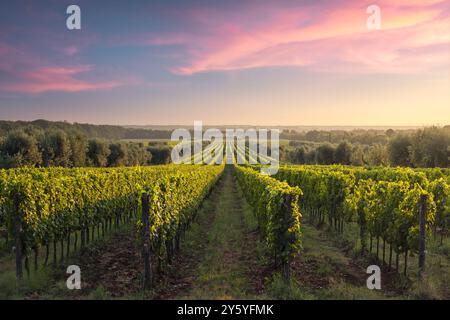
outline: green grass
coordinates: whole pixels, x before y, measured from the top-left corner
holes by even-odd
[[[248,207],[246,213],[244,208],[242,196],[238,192],[236,188],[235,182],[230,172],[226,172],[217,190],[213,200],[215,202],[213,207],[210,206],[207,214],[214,214],[214,219],[209,231],[198,229],[194,226],[190,232],[191,241],[203,241],[206,248],[205,252],[196,270],[195,286],[186,294],[178,298],[193,299],[241,299],[248,298],[249,285],[241,255],[240,249],[244,240],[243,237],[246,226],[245,223],[254,223],[249,216]]]
[[[308,291],[310,290],[306,290],[295,280],[297,279],[292,279],[290,283],[286,283],[286,281],[282,278],[281,274],[277,272],[272,277],[268,282],[268,287],[267,291],[268,296],[274,299],[281,300],[314,300],[315,296]]]
[[[38,267],[36,271],[34,268],[34,255],[30,255],[29,260],[29,276],[23,266],[23,279],[19,281],[16,279],[14,255],[12,252],[3,255],[0,259],[0,299],[64,299],[77,297],[78,298],[89,298],[91,295],[83,290],[71,290],[67,289],[65,280],[68,276],[66,273],[66,266],[77,263],[81,249],[80,233],[78,231],[78,237],[77,254],[74,253],[74,233],[71,237],[70,256],[66,258],[66,241],[63,246],[64,254],[64,261],[60,262],[61,250],[59,241],[56,247],[57,265],[53,265],[53,245],[50,246],[50,253],[47,267],[43,266],[45,255],[45,248],[41,248],[38,257]],[[95,239],[88,244],[84,250],[90,250],[93,248],[100,247],[105,243],[109,241],[114,234],[122,232],[130,232],[130,225],[121,225],[117,229],[113,226],[111,233],[106,233],[104,238],[98,238],[95,231]]]
[[[389,280],[388,286],[382,292],[366,290],[365,286],[356,287],[337,278],[331,287],[317,291],[317,297],[321,299],[368,299],[381,298],[410,299],[448,299],[450,295],[450,260],[446,250],[449,245],[449,239],[445,239],[442,245],[439,240],[429,236],[427,243],[426,271],[422,279],[418,279],[418,255],[410,255],[408,259],[407,277],[395,273],[388,276]],[[374,250],[371,257],[361,257],[361,246],[359,240],[359,229],[355,223],[347,223],[343,234],[338,234],[332,230],[329,230],[326,226],[319,230],[305,222],[302,226],[304,249],[303,258],[313,260],[317,264],[316,271],[322,278],[333,277],[333,273],[339,272],[344,273],[350,270],[348,263],[353,260],[362,267],[371,264],[377,264],[381,266],[382,262],[376,261]],[[400,273],[403,273],[404,261],[401,255],[399,267]],[[380,259],[382,259],[382,242],[380,242]],[[383,275],[382,271],[382,288],[383,286]],[[386,253],[386,261],[388,258],[388,253]]]
[[[307,224],[302,224],[303,244],[303,250],[298,259],[300,264],[304,269],[296,270],[297,279],[294,277],[296,285],[302,293],[300,297],[304,296],[313,299],[390,299],[392,298],[401,299],[402,297],[386,290],[369,290],[366,285],[365,281],[368,276],[364,267],[356,265],[350,256],[346,254],[344,250],[336,246],[332,238],[327,235],[325,231],[319,230],[312,226]],[[298,295],[294,292],[292,299],[296,299]],[[302,275],[303,271],[307,271],[308,275]],[[320,284],[320,288],[316,288],[318,281]],[[382,289],[383,287],[383,276],[382,278]]]

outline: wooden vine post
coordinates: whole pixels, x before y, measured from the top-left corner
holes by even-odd
[[[17,280],[21,280],[23,278],[22,261],[22,243],[21,239],[22,229],[22,224],[20,204],[20,195],[16,192],[14,195],[14,207],[15,211],[14,226],[15,249],[15,251],[16,276]]]
[[[143,234],[142,232],[143,238],[143,249],[144,271],[144,277],[143,286],[144,290],[149,288],[151,284],[151,271],[150,258],[149,239],[150,235],[149,230],[149,197],[147,193],[142,193],[142,212]]]
[[[418,260],[419,268],[419,278],[421,278],[425,269],[425,259],[426,255],[425,253],[426,231],[426,222],[427,200],[427,196],[423,194],[422,194],[420,198],[419,205],[419,262]]]

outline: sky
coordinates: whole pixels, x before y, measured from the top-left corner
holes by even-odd
[[[225,0],[120,1],[1,0],[0,5],[0,120],[26,120],[43,119],[104,124],[139,125],[191,125],[198,119],[209,125],[402,125],[450,125],[450,1],[446,0]],[[77,4],[81,10],[81,30],[67,30],[67,6]],[[381,23],[379,29],[368,28],[367,21],[373,14],[365,10],[374,3],[380,10]]]

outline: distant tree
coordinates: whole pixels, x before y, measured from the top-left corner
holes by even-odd
[[[71,148],[69,140],[65,132],[61,130],[50,130],[46,131],[40,143],[40,147],[42,154],[43,166],[58,166],[67,167],[71,165],[70,159],[71,153]]]
[[[132,143],[128,145],[128,161],[127,165],[131,166],[140,165],[147,165],[151,163],[152,155],[150,152],[144,145],[140,143],[141,144],[139,144]]]
[[[287,150],[282,144],[279,148],[279,160],[282,162],[286,162],[290,161],[290,154],[289,150]],[[270,157],[270,148],[268,148],[268,154]],[[247,149],[249,146],[249,144],[247,144]]]
[[[410,137],[404,134],[398,134],[393,137],[390,140],[387,147],[389,160],[390,164],[396,166],[410,166],[411,164],[410,155],[410,151],[412,143]]]
[[[151,164],[167,164],[171,162],[171,149],[167,147],[160,147],[162,148],[154,147],[148,147],[148,149],[147,149],[151,154],[152,155],[151,160]]]
[[[334,161],[334,153],[335,149],[329,144],[321,144],[316,150],[316,160],[317,164],[321,164],[326,165],[332,164]]]
[[[411,160],[415,167],[445,167],[449,166],[449,157],[448,148],[450,145],[450,134],[447,133],[442,129],[435,127],[430,127],[418,131],[412,136],[411,151]]]
[[[352,148],[351,147],[347,142],[341,142],[336,148],[334,152],[334,159],[335,163],[346,165],[350,165],[351,163]]]
[[[314,149],[312,149],[305,153],[305,163],[308,164],[315,164],[316,162],[316,150]]]
[[[73,133],[69,135],[69,140],[71,148],[71,154],[70,161],[72,166],[75,167],[82,167],[86,165],[87,142],[87,140],[84,135],[78,132],[73,132]]]
[[[316,130],[311,130],[313,131],[308,131],[305,136],[305,139],[309,141],[318,141],[320,137],[320,132]]]
[[[290,162],[297,164],[305,164],[306,162],[306,152],[304,148],[302,147],[298,148],[297,148],[289,153],[289,158]]]
[[[293,147],[297,147],[301,146],[301,142],[300,141],[290,140],[289,142],[289,146]]]
[[[99,167],[104,167],[107,165],[108,161],[109,149],[107,144],[103,141],[97,139],[93,139],[88,141],[88,145],[87,154],[88,163],[92,166]]]
[[[385,136],[392,137],[395,133],[396,132],[392,129],[387,129],[385,133],[387,135]]]
[[[46,131],[52,129],[59,129],[64,131],[69,134],[72,131],[76,131],[84,135],[88,138],[99,138],[111,140],[130,139],[170,139],[171,135],[171,130],[153,130],[146,128],[128,128],[120,126],[104,125],[96,125],[76,123],[60,122],[56,122],[39,119],[31,122],[25,121],[6,121],[0,120],[0,135],[4,135],[15,129],[19,129],[31,128],[34,130],[41,130]]]
[[[126,165],[128,160],[128,149],[126,145],[122,143],[113,143],[109,145],[109,154],[107,158],[108,166],[114,167]]]
[[[366,165],[369,163],[368,162],[365,157],[366,156],[366,152],[365,147],[359,144],[355,144],[352,149],[351,160],[351,165],[360,166]]]
[[[42,158],[37,146],[37,142],[34,137],[30,136],[21,129],[10,131],[1,143],[0,150],[1,166],[7,168],[26,166],[37,166],[41,164]]]
[[[380,144],[376,144],[374,145],[369,147],[368,152],[368,154],[367,158],[370,165],[379,166],[383,166],[388,164],[388,155],[386,147]]]

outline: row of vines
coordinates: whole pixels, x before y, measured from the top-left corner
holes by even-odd
[[[196,209],[222,172],[224,166],[188,166],[167,165],[152,167],[117,168],[102,169],[98,168],[50,168],[46,169],[26,168],[0,171],[0,225],[6,232],[6,243],[13,238],[16,255],[16,269],[18,277],[22,277],[22,256],[25,260],[25,266],[28,272],[28,258],[34,253],[36,266],[39,249],[45,248],[45,265],[49,258],[50,245],[53,245],[53,259],[56,264],[56,245],[60,243],[62,260],[64,253],[63,247],[67,247],[67,255],[70,251],[71,241],[75,251],[79,240],[82,248],[96,235],[100,237],[110,230],[112,225],[119,225],[123,223],[135,223],[138,227],[142,224],[137,214],[141,205],[141,193],[148,192],[150,196],[149,222],[150,226],[150,243],[153,251],[158,253],[173,240],[179,238],[179,233],[186,228],[193,216]]]
[[[314,222],[321,224],[326,223],[339,233],[343,232],[344,224],[357,222],[360,230],[361,253],[370,252],[376,247],[376,255],[379,256],[380,241],[383,242],[382,262],[387,262],[390,269],[394,261],[398,271],[400,253],[404,255],[406,273],[408,253],[423,253],[426,248],[420,246],[420,239],[433,232],[440,234],[441,239],[450,232],[450,187],[449,178],[444,170],[435,169],[417,170],[401,168],[359,168],[339,166],[286,166],[279,169],[275,177],[282,181],[286,181],[289,185],[301,187],[304,194],[301,202],[302,208]],[[420,236],[420,219],[422,213],[424,217],[424,235]],[[389,253],[384,249],[389,245]]]
[[[258,222],[259,229],[264,237],[268,248],[274,260],[275,266],[281,266],[284,278],[288,280],[290,276],[290,264],[292,260],[299,252],[301,243],[300,221],[299,200],[302,194],[301,188],[296,187],[292,187],[285,183],[259,173],[249,168],[239,166],[235,166],[236,175],[240,186],[247,200],[253,208]]]

